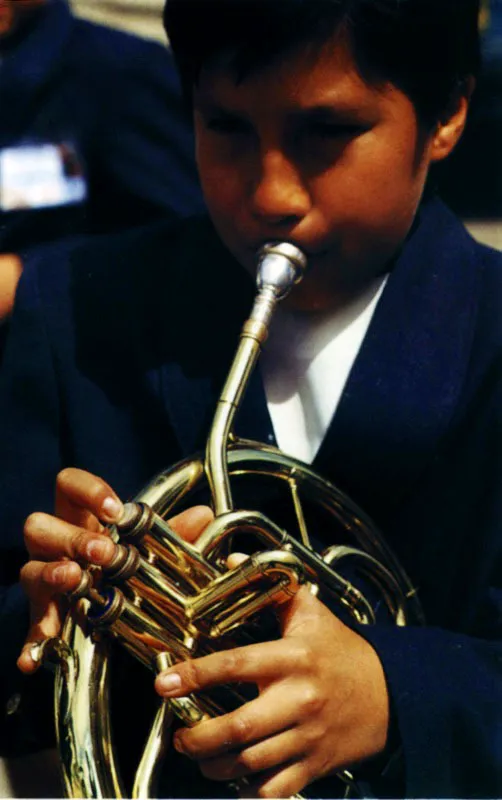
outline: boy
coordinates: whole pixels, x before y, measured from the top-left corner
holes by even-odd
[[[72,463],[87,470],[64,469],[58,478],[55,515],[30,515],[24,531],[30,556],[21,580],[31,600],[33,623],[18,664],[26,674],[35,670],[30,644],[59,630],[58,595],[77,586],[81,561],[107,564],[115,548],[100,532],[102,523],[120,518],[121,502],[161,467],[204,445],[208,422],[251,299],[255,252],[266,241],[290,241],[305,251],[311,268],[277,319],[268,350],[240,411],[236,432],[248,438],[277,439],[281,448],[308,461],[352,496],[383,530],[418,590],[428,623],[426,629],[348,626],[303,589],[281,614],[282,639],[180,665],[156,679],[159,694],[172,697],[231,680],[257,683],[260,696],[234,712],[176,733],[176,747],[216,783],[193,787],[180,780],[179,795],[223,794],[222,782],[246,776],[251,796],[286,797],[301,791],[332,797],[338,789],[333,773],[348,766],[369,794],[386,797],[495,797],[502,791],[500,402],[501,287],[500,256],[475,244],[432,192],[429,169],[451,152],[462,133],[478,60],[475,2],[407,0],[249,0],[168,0],[164,20],[194,111],[198,166],[211,219],[74,252],[70,282],[59,279],[49,308],[45,300],[49,275],[27,274],[20,290],[2,396],[7,429],[4,545],[17,548],[21,516],[34,508],[50,511],[53,474]],[[175,522],[183,536],[195,539],[208,520],[207,511],[195,509]],[[20,397],[14,355],[30,347],[33,361]],[[30,444],[30,468],[20,469],[18,451]]]

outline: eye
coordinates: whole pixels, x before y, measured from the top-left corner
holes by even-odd
[[[204,121],[206,129],[215,133],[225,136],[243,135],[249,133],[249,126],[242,120],[236,117],[221,115],[207,117]]]
[[[309,135],[328,140],[334,140],[352,138],[362,133],[364,129],[360,125],[350,124],[341,124],[325,122],[315,122],[310,125],[308,131]]]

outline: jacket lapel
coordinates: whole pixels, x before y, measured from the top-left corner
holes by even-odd
[[[396,262],[342,396],[339,407],[313,465],[316,470],[338,484],[382,525],[426,466],[452,421],[466,372],[478,299],[479,276],[475,262],[475,244],[454,216],[436,199],[423,207],[419,220]],[[186,325],[187,314],[198,320],[197,338],[176,349],[152,377],[161,382],[162,399],[184,456],[204,447],[210,422],[238,340],[239,331],[252,303],[253,285],[218,243],[213,232],[191,236],[188,248],[183,248],[183,267],[170,289],[177,300],[178,325]],[[273,433],[260,374],[256,369],[236,421],[235,432],[242,437],[272,442]],[[170,328],[171,345],[176,332]]]
[[[390,276],[358,357],[351,372],[336,414],[316,459],[314,467],[334,479],[382,525],[426,466],[452,420],[466,373],[479,294],[479,274],[475,262],[474,242],[457,220],[438,200],[433,200],[422,209],[419,220]]]
[[[176,298],[176,307],[172,307],[169,322],[163,333],[167,355],[160,370],[153,370],[150,375],[150,381],[160,381],[163,400],[183,457],[204,448],[217,402],[238,344],[240,330],[250,310],[254,294],[253,282],[222,246],[209,225],[201,223],[192,225],[189,237],[185,238],[174,262],[169,265],[169,282],[164,294]],[[248,438],[270,439],[272,428],[259,371],[255,370],[237,416],[234,430],[237,435]]]

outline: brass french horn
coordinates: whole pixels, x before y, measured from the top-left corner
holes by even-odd
[[[376,620],[373,605],[356,581],[343,576],[343,565],[350,565],[350,574],[360,574],[386,607],[395,625],[422,624],[422,613],[412,585],[377,529],[359,508],[338,489],[302,463],[265,444],[237,439],[232,432],[233,420],[266,336],[275,306],[303,276],[307,262],[301,250],[288,243],[266,245],[258,253],[257,294],[249,319],[244,324],[238,349],[217,406],[204,455],[198,455],[160,473],[125,508],[124,516],[111,534],[119,544],[115,561],[107,570],[85,573],[60,637],[43,643],[41,657],[56,659],[55,700],[56,725],[64,785],[67,797],[152,797],[175,716],[188,726],[228,710],[227,702],[208,694],[161,702],[140,758],[132,791],[124,791],[114,748],[109,703],[111,678],[110,647],[116,641],[153,672],[178,661],[255,640],[265,608],[289,600],[303,583],[356,622],[370,625]],[[262,511],[236,508],[233,499],[234,488],[251,481],[282,491],[280,506],[291,506],[288,531]],[[193,502],[205,487],[216,516],[195,544],[183,542],[165,520]],[[325,517],[340,541],[319,554],[310,546],[308,517],[312,507]],[[225,561],[244,531],[250,558],[229,571]],[[225,687],[229,707],[245,701],[235,687]],[[351,776],[345,772],[339,776],[350,784]]]

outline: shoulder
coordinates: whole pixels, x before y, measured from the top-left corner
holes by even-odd
[[[106,83],[111,78],[123,77],[125,81],[135,76],[147,75],[154,76],[160,72],[160,78],[170,78],[177,87],[178,80],[174,60],[170,50],[166,45],[86,20],[74,18],[70,56],[74,61],[82,60],[90,72],[95,72],[96,78]]]
[[[476,242],[476,257],[483,266],[486,278],[500,289],[502,285],[502,252],[498,250]]]
[[[424,221],[423,228],[427,239],[422,241],[429,250],[428,255],[433,257],[433,269],[447,271],[456,282],[466,281],[472,276],[481,293],[478,297],[482,299],[484,287],[489,286],[495,290],[492,302],[502,302],[502,294],[500,290],[502,278],[502,253],[477,241],[471,234],[460,219],[444,204],[439,199],[433,199],[422,211]]]
[[[229,347],[224,335],[234,318],[240,323],[248,312],[253,293],[252,280],[236,263],[221,243],[210,221],[204,216],[172,223],[163,222],[117,236],[99,237],[83,241],[63,251],[51,247],[34,262],[21,280],[24,285],[16,304],[17,315],[29,305],[33,305],[58,363],[78,362],[89,373],[97,371],[96,352],[108,353],[109,362],[135,364],[141,371],[183,356],[188,351],[200,354],[215,347]],[[214,323],[224,319],[226,325]]]
[[[182,304],[190,305],[204,302],[210,288],[212,263],[220,262],[219,252],[223,250],[209,221],[203,216],[180,221],[164,221],[115,235],[88,237],[38,248],[31,254],[21,281],[17,306],[35,306],[57,338],[61,333],[61,327],[70,326],[92,338],[93,334],[115,341],[130,340],[141,331],[151,333],[154,318],[170,319],[171,315],[180,316]]]
[[[129,293],[136,283],[150,284],[163,269],[164,265],[172,261],[175,253],[189,237],[187,230],[189,226],[191,235],[196,236],[195,227],[205,228],[203,220],[173,220],[168,219],[116,234],[75,237],[71,239],[38,247],[27,254],[25,269],[20,283],[29,285],[47,311],[57,311],[60,306],[56,300],[62,300],[74,291],[81,293],[86,299],[98,295],[106,295],[113,288],[114,294],[108,296],[111,302],[122,291]]]
[[[472,341],[472,365],[477,372],[476,365],[498,363],[502,349],[502,252],[477,241],[459,220],[451,213],[452,221],[449,238],[445,245],[450,247],[453,267],[452,275],[470,287],[464,292],[465,305],[471,307],[474,323]],[[498,367],[499,374],[502,378],[502,373]]]
[[[136,56],[137,57],[163,55],[168,52],[168,48],[159,42],[124,31],[77,17],[73,17],[73,28],[75,40],[87,44],[91,43],[97,47],[100,55],[106,53],[111,63],[117,54]]]
[[[498,251],[475,242],[473,246],[474,257],[479,272],[480,292],[479,290],[475,335],[473,339],[474,362],[483,362],[491,356],[491,364],[502,380],[502,371],[500,367],[502,356],[502,253]]]

